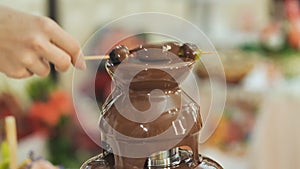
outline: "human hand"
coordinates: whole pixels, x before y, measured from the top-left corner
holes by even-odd
[[[80,44],[61,28],[59,25],[49,18],[42,16],[37,16],[14,10],[0,5],[0,72],[5,73],[8,77],[17,78],[24,78],[35,74],[39,76],[46,76],[49,74],[50,70],[49,62],[54,63],[56,71],[66,71],[72,63],[76,68],[85,69],[86,65],[81,52]]]

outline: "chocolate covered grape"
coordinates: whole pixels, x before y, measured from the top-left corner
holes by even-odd
[[[115,65],[119,64],[130,55],[130,53],[127,47],[123,45],[119,45],[115,47],[109,54],[110,59],[111,63]]]
[[[180,48],[179,52],[179,56],[182,57],[191,59],[196,60],[200,58],[201,54],[201,50],[194,44],[188,43],[184,43]]]
[[[194,44],[190,43],[186,43],[182,44],[178,42],[174,42],[172,41],[170,42],[166,42],[158,44],[151,44],[139,45],[139,47],[129,50],[126,46],[122,45],[116,46],[109,54],[111,63],[114,65],[118,65],[119,64],[130,55],[133,57],[135,57],[139,60],[144,61],[164,61],[168,59],[168,54],[172,53],[176,55],[180,58],[186,61],[187,60],[195,60],[199,59],[201,54],[201,50]],[[148,57],[149,53],[147,52],[152,49],[157,49],[161,50],[161,54],[157,55],[153,55],[150,57]]]

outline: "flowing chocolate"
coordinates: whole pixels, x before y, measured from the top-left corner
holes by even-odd
[[[163,168],[176,169],[202,169],[201,164],[201,158],[199,157],[198,144],[199,132],[202,127],[202,121],[200,113],[200,106],[196,103],[180,88],[180,84],[189,74],[191,66],[195,60],[199,58],[199,50],[196,45],[186,43],[182,44],[175,42],[167,42],[160,44],[152,44],[142,45],[129,51],[125,46],[118,46],[110,52],[110,59],[107,63],[107,69],[116,83],[116,87],[108,98],[103,107],[102,115],[100,119],[99,126],[101,130],[101,140],[108,146],[99,157],[94,158],[84,164],[85,169],[134,169]],[[131,120],[122,113],[132,113],[132,106],[140,112],[134,114],[134,116],[144,116],[141,113],[147,112],[151,107],[153,103],[157,103],[153,108],[163,107],[162,111],[151,111],[159,114],[158,117],[151,121],[143,122]],[[137,144],[142,144],[143,149],[141,151],[147,156],[131,157],[125,155],[130,151],[135,151]],[[175,152],[165,156],[171,159],[169,164],[166,159],[159,159],[167,152]],[[154,95],[150,93],[158,89],[161,93]],[[143,139],[145,141],[134,142],[132,138]],[[164,163],[165,167],[157,167],[159,161]],[[124,64],[119,64],[125,59],[129,57],[129,61]],[[155,151],[151,149],[154,147],[149,144],[150,139],[154,143]],[[175,60],[167,62],[164,61],[170,57]],[[154,64],[154,68],[145,66],[149,64]],[[128,92],[126,92],[125,87],[129,87]],[[121,105],[121,109],[117,109],[118,105]],[[151,102],[151,98],[157,101]],[[152,140],[155,136],[161,136]],[[148,52],[153,49],[154,53]],[[129,77],[134,75],[133,80]],[[175,54],[175,58],[170,56]],[[130,104],[128,104],[127,100],[130,100]],[[116,72],[121,69],[119,74]],[[129,150],[128,147],[134,147]],[[164,102],[168,103],[163,106]],[[167,135],[163,134],[168,131]]]
[[[139,59],[143,61],[159,61],[166,60],[166,57],[161,57],[163,56],[169,54],[167,53],[172,53],[180,58],[185,61],[189,61],[193,60],[194,61],[200,58],[201,52],[201,50],[194,44],[190,43],[186,43],[182,44],[178,42],[163,42],[165,43],[157,44],[149,44],[141,45],[138,47],[130,50],[129,51],[127,47],[123,45],[119,45],[114,48],[109,54],[111,63],[114,65],[118,65],[119,64],[126,58],[130,56],[130,55],[134,57],[138,51],[139,54]],[[161,50],[161,54],[156,56],[157,57],[147,57],[147,52],[152,49],[157,49]]]
[[[165,43],[157,44],[149,44],[141,45],[138,47],[129,51],[132,53],[138,51],[143,50],[152,49],[150,48],[162,49],[163,52],[171,52],[176,55],[178,55],[180,47],[181,47],[181,44],[177,42],[163,42]]]

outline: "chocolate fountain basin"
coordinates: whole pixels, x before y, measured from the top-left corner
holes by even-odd
[[[199,157],[199,164],[195,165],[193,161],[193,157],[191,159],[192,153],[186,150],[177,148],[177,150],[171,150],[163,152],[160,152],[150,157],[146,160],[144,165],[144,169],[223,169],[222,166],[210,158],[199,154],[198,159]],[[113,161],[114,163],[113,154],[111,153],[103,153],[91,158],[84,163],[81,167],[81,169],[115,169],[114,166]]]

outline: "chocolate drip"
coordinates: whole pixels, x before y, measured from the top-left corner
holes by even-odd
[[[125,144],[119,145],[119,141],[126,142],[126,140],[116,140],[119,138],[110,138],[115,136],[114,132],[116,131],[124,135],[133,138],[143,138],[145,139],[159,135],[171,128],[173,130],[171,135],[162,140],[158,140],[160,147],[159,151],[162,151],[182,146],[189,147],[193,154],[193,163],[196,167],[199,163],[198,150],[198,133],[202,126],[202,123],[200,113],[200,107],[187,97],[185,97],[174,78],[164,71],[156,69],[149,69],[146,71],[142,71],[134,77],[129,87],[129,94],[130,102],[138,111],[145,111],[150,108],[150,103],[148,94],[155,89],[162,90],[164,97],[158,96],[154,99],[161,99],[161,102],[166,101],[170,103],[167,106],[167,111],[161,112],[159,118],[147,123],[141,123],[132,121],[121,114],[114,104],[113,104],[108,107],[104,107],[102,117],[100,121],[100,128],[102,132],[102,138],[105,140],[114,140],[115,147],[120,147]],[[121,156],[117,154],[114,154],[114,165],[115,169],[130,169],[134,168],[139,169],[143,169],[149,155],[150,156],[153,152],[149,151],[148,157],[139,158],[133,158]],[[195,121],[186,121],[186,123],[195,123],[190,125],[190,127],[183,126],[189,130],[189,131],[178,134],[177,129],[172,127],[177,118],[181,116],[187,116],[187,114],[197,115]],[[125,103],[119,102],[125,108],[121,111],[130,111],[130,110]],[[126,93],[115,99],[119,100],[126,100]],[[115,88],[114,93],[122,92],[122,88]],[[158,77],[164,77],[165,80],[160,81]],[[112,132],[107,125],[116,130]],[[190,108],[191,104],[193,104],[195,108]],[[146,144],[145,151],[149,149]],[[184,111],[196,111],[188,113]],[[173,143],[176,139],[177,144]],[[129,65],[128,68],[133,69]],[[119,151],[114,149],[111,151]],[[129,145],[130,140],[127,140]],[[181,71],[179,68],[177,71]],[[169,146],[174,144],[172,147]]]

